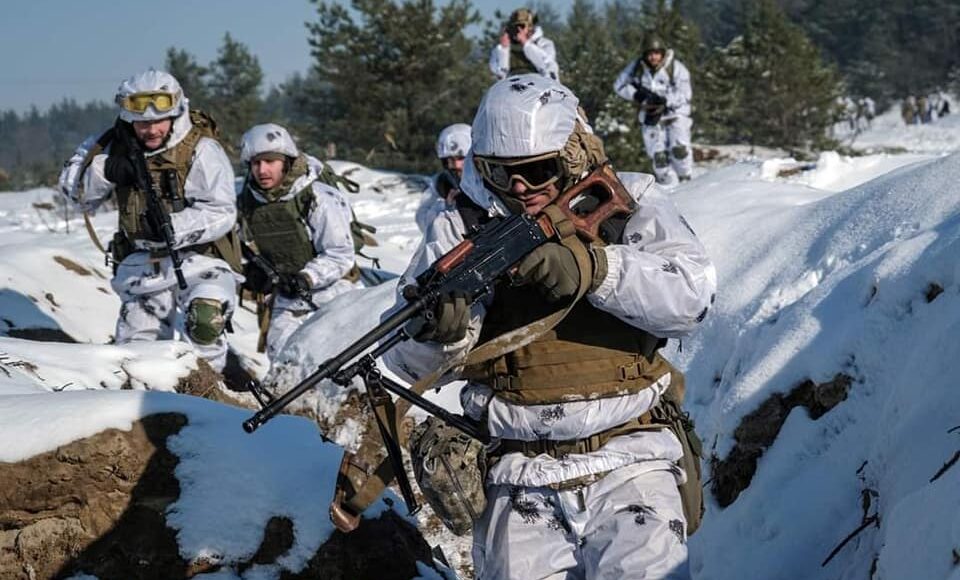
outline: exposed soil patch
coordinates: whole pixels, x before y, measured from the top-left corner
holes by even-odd
[[[757,462],[767,448],[774,442],[790,412],[798,405],[806,408],[811,419],[815,420],[846,399],[852,380],[850,376],[839,372],[832,380],[819,385],[808,379],[785,395],[777,393],[771,396],[754,411],[743,418],[734,433],[736,444],[728,456],[723,461],[714,456],[711,461],[712,480],[711,489],[719,505],[725,507],[733,503],[742,491],[748,487],[757,468]]]
[[[92,272],[86,268],[67,258],[60,256],[54,256],[53,260],[68,270],[83,276],[91,276]]]

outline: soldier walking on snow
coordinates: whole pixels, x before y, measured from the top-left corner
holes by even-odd
[[[272,361],[293,333],[317,306],[358,286],[359,270],[355,263],[354,243],[351,233],[351,209],[340,191],[327,182],[332,172],[319,160],[300,152],[288,131],[277,124],[261,124],[250,128],[241,139],[241,159],[248,169],[248,174],[238,201],[241,229],[245,240],[254,243],[260,260],[266,263],[265,268],[249,260],[244,268],[246,279],[245,286],[256,293],[271,295],[269,325],[265,335],[265,347]]]
[[[658,183],[667,184],[689,180],[692,174],[691,127],[691,108],[692,90],[689,71],[680,61],[676,60],[673,50],[668,49],[660,37],[651,33],[645,37],[642,55],[623,69],[614,84],[614,89],[619,96],[636,104],[646,152],[653,163],[654,172]]]
[[[537,25],[537,17],[530,9],[520,8],[511,13],[505,29],[501,35],[499,43],[491,51],[489,67],[498,80],[510,75],[529,73],[537,73],[555,80],[559,79],[559,71],[554,43],[544,36],[542,28]]]
[[[470,201],[438,213],[402,280],[410,281],[492,215],[549,213],[560,195],[591,176],[609,187],[625,188],[633,213],[604,223],[602,241],[589,242],[576,235],[541,246],[519,262],[514,281],[495,284],[492,296],[469,307],[462,295],[443,295],[431,316],[414,332],[415,341],[402,342],[383,359],[406,380],[416,381],[462,357],[479,343],[492,344],[506,338],[504,353],[479,363],[457,367],[444,378],[468,380],[460,395],[465,414],[485,428],[498,444],[486,459],[486,479],[457,481],[464,496],[487,499],[473,510],[473,562],[479,579],[584,578],[689,578],[686,541],[688,520],[677,485],[697,475],[676,466],[685,453],[680,438],[655,420],[680,376],[658,353],[668,337],[684,336],[705,318],[716,288],[716,273],[699,240],[650,175],[611,172],[601,143],[579,110],[577,98],[568,88],[550,79],[530,74],[504,79],[488,89],[472,125],[473,147],[466,160],[461,188]],[[531,322],[558,313],[561,318],[552,329],[539,335],[525,332]]]
[[[235,305],[237,278],[233,272],[240,265],[234,230],[236,217],[233,167],[215,136],[215,125],[209,117],[189,109],[189,102],[173,75],[151,69],[123,81],[115,95],[120,114],[114,126],[99,137],[88,138],[65,165],[60,177],[61,191],[88,209],[94,209],[113,194],[119,207],[119,229],[110,246],[114,267],[112,286],[122,301],[115,337],[116,343],[173,338],[176,329],[214,369],[221,370],[226,362],[227,344],[224,334]],[[163,220],[157,212],[150,210],[150,192],[158,196],[172,228],[172,248],[182,261],[182,272],[176,269],[164,233]],[[145,163],[147,175],[138,169],[139,163]]]

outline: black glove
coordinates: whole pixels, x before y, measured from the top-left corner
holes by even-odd
[[[548,243],[534,250],[522,260],[517,267],[517,275],[523,283],[535,285],[547,300],[551,302],[558,302],[576,295],[580,282],[580,272],[574,253],[560,243]]]
[[[129,157],[130,146],[136,139],[129,124],[118,119],[114,126],[114,137],[110,145],[110,150],[104,166],[104,175],[108,181],[118,186],[131,186],[136,185],[136,171]]]
[[[304,273],[297,273],[295,274],[287,274],[281,275],[279,284],[277,289],[281,295],[290,298],[300,298],[309,297],[311,289],[311,283]]]
[[[106,160],[104,168],[104,175],[106,179],[117,186],[132,186],[136,185],[136,171],[130,159],[125,155],[115,154],[111,146],[111,151]]]
[[[263,270],[255,265],[251,262],[244,263],[243,272],[245,279],[243,286],[252,292],[262,294],[268,294],[273,291],[274,283],[270,276],[266,274]]]
[[[419,342],[432,341],[443,343],[454,343],[463,339],[466,335],[471,313],[470,305],[467,299],[467,295],[461,292],[454,292],[440,297],[433,310],[411,322],[407,329],[413,338]]]

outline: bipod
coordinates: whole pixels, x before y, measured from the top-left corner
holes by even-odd
[[[422,509],[415,497],[410,481],[403,463],[399,432],[400,424],[393,399],[383,386],[384,378],[373,357],[366,355],[359,363],[361,376],[367,391],[369,403],[377,423],[378,429],[387,452],[399,489],[408,509],[408,515],[414,515]]]

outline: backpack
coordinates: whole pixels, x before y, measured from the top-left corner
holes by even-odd
[[[378,242],[372,235],[377,231],[374,226],[360,222],[351,207],[351,216],[350,229],[356,255],[372,260],[376,268],[380,266],[378,259],[365,255],[362,251],[362,247],[378,247]],[[357,193],[359,189],[359,184],[343,175],[336,173],[328,164],[324,163],[318,180],[326,185],[352,193]]]

